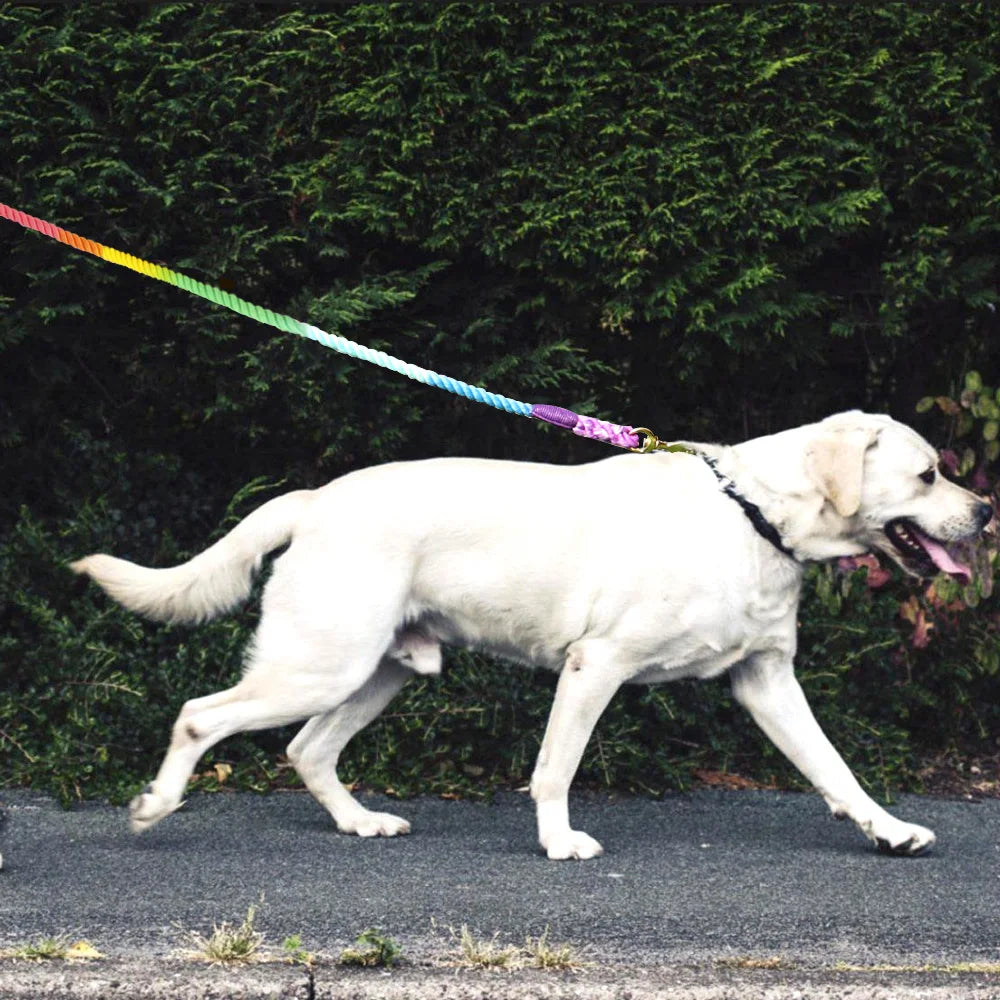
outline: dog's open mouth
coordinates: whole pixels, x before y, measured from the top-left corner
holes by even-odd
[[[968,565],[958,560],[943,542],[934,539],[919,530],[913,522],[904,518],[898,518],[885,525],[884,530],[886,536],[898,552],[906,569],[919,576],[932,577],[939,572],[945,572],[964,584],[968,584],[972,578],[972,571]]]

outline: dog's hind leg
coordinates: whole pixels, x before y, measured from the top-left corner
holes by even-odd
[[[238,685],[230,689],[185,703],[173,727],[171,742],[155,778],[129,804],[129,820],[132,831],[138,833],[145,831],[181,805],[185,788],[197,762],[203,753],[218,741],[242,728],[238,719],[245,714],[246,703],[242,699]]]
[[[333,712],[366,684],[393,645],[405,604],[408,564],[393,565],[389,557],[376,562],[340,552],[341,561],[354,568],[352,575],[340,577],[327,572],[335,557],[314,538],[304,542],[294,541],[286,554],[277,560],[263,595],[261,616],[242,680],[230,690],[186,703],[173,728],[171,744],[153,783],[130,804],[131,826],[137,832],[147,829],[179,806],[191,774],[200,756],[216,743],[234,733],[277,727]]]
[[[130,805],[130,826],[135,833],[146,830],[178,807],[197,761],[211,746],[234,733],[277,727],[333,711],[364,685],[377,666],[390,637],[384,641],[364,648],[356,644],[348,644],[344,658],[326,666],[312,662],[296,664],[295,659],[267,660],[257,654],[242,681],[227,691],[186,702],[173,728],[171,743],[155,779]]]
[[[412,670],[385,656],[374,674],[342,704],[331,712],[311,718],[288,746],[287,755],[309,790],[331,815],[340,831],[365,836],[393,836],[410,832],[410,825],[406,820],[391,814],[371,811],[363,807],[339,780],[336,771],[339,755],[353,736],[375,719],[382,710],[412,675]]]
[[[194,728],[193,720],[205,712],[221,709],[240,697],[238,685],[221,692],[190,700],[183,705],[173,728],[171,743],[155,779],[129,803],[130,827],[135,834],[145,830],[181,806],[184,789],[198,759],[211,744],[197,737],[205,732],[203,727]]]

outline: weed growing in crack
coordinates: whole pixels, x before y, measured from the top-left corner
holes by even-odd
[[[195,948],[199,957],[213,963],[226,964],[242,964],[257,960],[260,956],[260,950],[264,940],[264,935],[254,927],[257,905],[252,903],[240,925],[234,926],[224,921],[220,924],[213,925],[212,935],[206,936],[194,931],[184,932]]]
[[[453,937],[457,938],[461,955],[459,964],[472,967],[498,970],[514,968],[518,957],[518,950],[511,945],[501,947],[498,943],[499,932],[495,933],[489,940],[478,940],[464,923],[457,934],[452,928],[450,931]]]
[[[547,925],[542,934],[537,938],[527,937],[523,950],[529,960],[531,967],[538,969],[561,971],[571,971],[582,968],[586,965],[575,948],[567,943],[553,944],[549,943],[549,929]]]
[[[64,935],[41,937],[32,942],[16,947],[7,953],[11,958],[35,961],[61,961],[67,958],[70,946],[69,938]]]
[[[340,960],[341,965],[371,967],[390,967],[402,958],[402,952],[399,946],[389,937],[376,928],[368,928],[359,935],[353,948],[347,948],[341,953]]]
[[[299,964],[307,966],[311,966],[314,961],[315,957],[312,953],[308,952],[303,945],[299,935],[295,934],[286,937],[282,943],[282,949],[285,961],[294,964]]]
[[[514,945],[499,945],[499,931],[488,939],[477,939],[465,924],[457,932],[452,928],[448,928],[452,939],[458,941],[459,957],[456,964],[464,967],[511,971],[526,968],[559,971],[573,971],[583,968],[586,964],[576,949],[567,943],[555,944],[550,943],[548,926],[538,938],[528,936],[520,948]]]

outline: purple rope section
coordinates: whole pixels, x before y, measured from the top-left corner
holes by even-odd
[[[637,448],[642,444],[643,438],[633,427],[615,424],[610,422],[580,415],[570,410],[558,406],[537,404],[532,406],[530,416],[571,431],[577,435],[606,443],[619,448],[630,449]]]

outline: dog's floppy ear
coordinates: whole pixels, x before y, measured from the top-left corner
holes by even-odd
[[[811,443],[806,451],[806,469],[811,479],[841,517],[852,517],[860,508],[865,453],[877,438],[877,432],[870,428],[852,428],[826,432]]]

